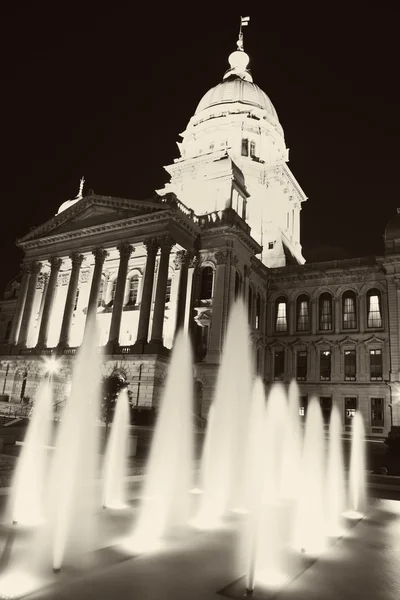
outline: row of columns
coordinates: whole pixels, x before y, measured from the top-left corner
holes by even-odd
[[[138,324],[137,344],[144,344],[148,342],[156,258],[160,249],[160,258],[156,288],[153,321],[150,339],[151,344],[162,346],[166,296],[170,256],[171,250],[175,242],[168,236],[153,238],[145,240],[147,256]],[[22,279],[14,318],[10,335],[10,344],[26,347],[39,274],[42,266],[41,262],[33,261],[22,265]],[[129,261],[134,249],[130,244],[124,243],[117,246],[120,256],[108,341],[107,345],[111,351],[118,343],[123,309],[124,293]],[[80,270],[84,257],[81,253],[72,253],[70,257],[72,265],[60,333],[59,347],[68,347],[73,314],[78,287]],[[62,262],[61,258],[53,257],[49,260],[51,268],[44,299],[37,344],[37,348],[45,348],[47,344],[50,320],[53,308],[59,272]],[[97,312],[103,267],[109,252],[102,248],[98,248],[93,251],[95,262],[88,303],[86,323]],[[187,300],[187,290],[189,259],[189,253],[183,250],[180,254],[180,276],[176,324],[176,331],[184,325]]]

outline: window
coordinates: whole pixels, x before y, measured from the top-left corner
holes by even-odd
[[[250,157],[254,158],[256,155],[256,145],[254,141],[251,141],[250,144]]]
[[[201,276],[201,281],[200,300],[212,300],[213,284],[213,271],[212,267],[208,266],[202,269]]]
[[[243,156],[248,156],[249,152],[249,143],[248,139],[242,139],[241,154]]]
[[[112,284],[111,295],[111,304],[114,301],[115,297],[116,290],[117,284],[117,278],[115,278]]]
[[[355,397],[347,397],[344,399],[344,403],[345,417],[344,422],[345,426],[350,426],[355,415],[357,408],[357,398]]]
[[[382,353],[382,349],[374,349],[369,351],[370,357],[370,381],[382,381],[383,377],[383,370]]]
[[[296,379],[298,380],[302,380],[302,381],[306,380],[307,374],[307,352],[305,351],[297,351],[296,356]]]
[[[308,331],[309,327],[309,300],[307,296],[302,295],[297,299],[296,308],[296,325],[297,331]]]
[[[282,380],[284,375],[284,352],[283,350],[279,350],[274,352],[274,379],[277,380]]]
[[[270,250],[274,248],[274,242],[268,242],[268,249]]]
[[[304,421],[307,413],[308,399],[308,397],[306,396],[300,396],[299,401],[299,417],[300,415],[302,421]]]
[[[249,284],[248,291],[248,321],[251,326],[252,326],[252,315],[253,295],[253,291],[251,286]]]
[[[384,427],[384,398],[371,398],[371,427]]]
[[[79,297],[80,291],[80,290],[81,289],[77,288],[75,299],[75,302],[73,311],[75,312],[77,308],[78,304]]]
[[[104,275],[101,280],[99,291],[98,300],[98,307],[103,306],[104,306],[104,304],[103,298],[104,292],[105,280]]]
[[[170,278],[169,277],[167,281],[166,292],[165,303],[169,303],[171,299],[171,291],[172,279]]]
[[[356,297],[354,292],[349,291],[343,294],[342,301],[342,325],[343,329],[355,329],[357,326],[356,303]]]
[[[333,323],[332,314],[332,295],[326,292],[320,295],[319,300],[319,329],[325,331],[332,330],[332,321]]]
[[[329,424],[331,414],[332,406],[332,398],[330,397],[320,397],[320,403],[322,414],[324,424],[327,425]]]
[[[331,350],[325,350],[320,352],[320,381],[330,381],[331,377]]]
[[[236,270],[235,277],[235,300],[239,297],[241,285],[241,279],[239,274]]]
[[[6,328],[5,335],[5,341],[7,342],[9,339],[11,330],[12,322],[13,321],[8,321]]]
[[[356,349],[344,350],[344,377],[346,381],[356,381]]]
[[[259,293],[257,293],[256,302],[256,306],[255,325],[256,329],[260,329],[261,309],[261,298]]]
[[[135,305],[137,304],[138,294],[138,288],[139,280],[137,275],[131,278],[129,284],[129,293],[128,304],[131,305]]]
[[[287,332],[287,302],[286,298],[281,297],[276,300],[275,307],[275,332]]]
[[[368,328],[378,328],[382,327],[381,297],[379,290],[375,289],[368,291],[367,296],[367,324]]]

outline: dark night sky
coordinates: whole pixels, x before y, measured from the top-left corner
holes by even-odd
[[[1,246],[3,261],[0,282],[2,286],[18,272],[22,255],[13,241],[52,216],[62,202],[76,196],[82,174],[95,193],[133,198],[148,198],[168,180],[162,167],[178,156],[176,142],[204,93],[223,79],[229,53],[235,49],[240,14],[251,16],[250,26],[243,31],[254,81],[269,95],[278,113],[290,152],[289,166],[309,198],[302,210],[302,245],[307,261],[382,253],[384,227],[400,205],[397,188],[399,124],[397,87],[398,81],[397,19],[393,10],[355,1],[343,3],[226,3],[186,4],[187,10],[148,7],[107,3],[106,9],[83,2],[76,11],[70,3],[32,3],[29,9],[16,2],[3,9],[0,47],[2,59],[2,140],[3,152]]]

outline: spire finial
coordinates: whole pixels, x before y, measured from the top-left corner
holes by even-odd
[[[245,17],[240,17],[240,26],[238,39],[237,44],[237,49],[240,51],[244,51],[243,40],[243,35],[242,28],[248,25],[250,20],[250,19],[249,15]]]
[[[83,197],[83,187],[85,182],[85,178],[83,176],[80,180],[79,190],[77,195],[76,198],[77,199],[82,199]]]

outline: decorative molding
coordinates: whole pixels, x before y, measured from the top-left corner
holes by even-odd
[[[85,270],[80,273],[79,282],[82,284],[86,283],[89,281],[91,272],[90,270]]]
[[[375,343],[375,344],[379,344],[384,345],[386,342],[386,340],[378,337],[376,335],[372,335],[371,337],[363,341],[363,344],[367,346],[367,345]]]
[[[219,251],[215,252],[215,261],[217,266],[224,265],[228,263],[230,256],[230,250],[222,250],[224,251]]]
[[[160,247],[161,251],[168,251],[170,252],[173,247],[176,243],[171,236],[167,235],[162,235],[164,236],[159,236],[157,239],[159,247]]]
[[[62,262],[63,262],[61,258],[57,257],[52,257],[49,259],[50,267],[51,265],[51,270],[57,271],[61,268]]]
[[[316,341],[312,344],[316,347],[323,345],[327,345],[331,347],[333,347],[335,344],[336,343],[324,337],[323,337]]]
[[[173,261],[175,269],[175,270],[179,270],[184,264],[188,257],[189,256],[187,251],[185,250],[178,250],[175,254]]]
[[[149,237],[144,240],[143,243],[146,248],[147,254],[154,254],[158,253],[159,245],[157,237]]]
[[[59,285],[63,286],[68,284],[70,277],[70,273],[68,272],[61,272],[63,273],[59,273],[58,276],[57,285]]]
[[[73,252],[75,253],[70,254],[69,259],[70,257],[72,267],[78,267],[80,268],[82,264],[85,257],[84,256],[84,255],[77,252]]]
[[[102,265],[108,256],[110,254],[103,248],[95,248],[92,252],[92,253],[94,255],[95,261],[96,266],[97,264]]]
[[[266,347],[269,347],[270,349],[278,347],[281,347],[286,348],[288,344],[287,341],[281,340],[275,338],[272,342],[268,343],[266,343]]]
[[[43,290],[49,278],[49,274],[47,273],[41,272],[38,277],[38,281],[37,284],[36,289]]]
[[[199,258],[196,256],[190,256],[189,259],[189,268],[196,268],[196,267],[199,263]]]
[[[292,343],[291,341],[289,345],[293,348],[297,346],[303,346],[307,347],[309,346],[309,342],[299,337],[297,337]]]
[[[117,250],[119,251],[120,257],[121,258],[127,258],[129,259],[131,255],[135,250],[133,246],[127,243],[122,243],[117,245]]]

